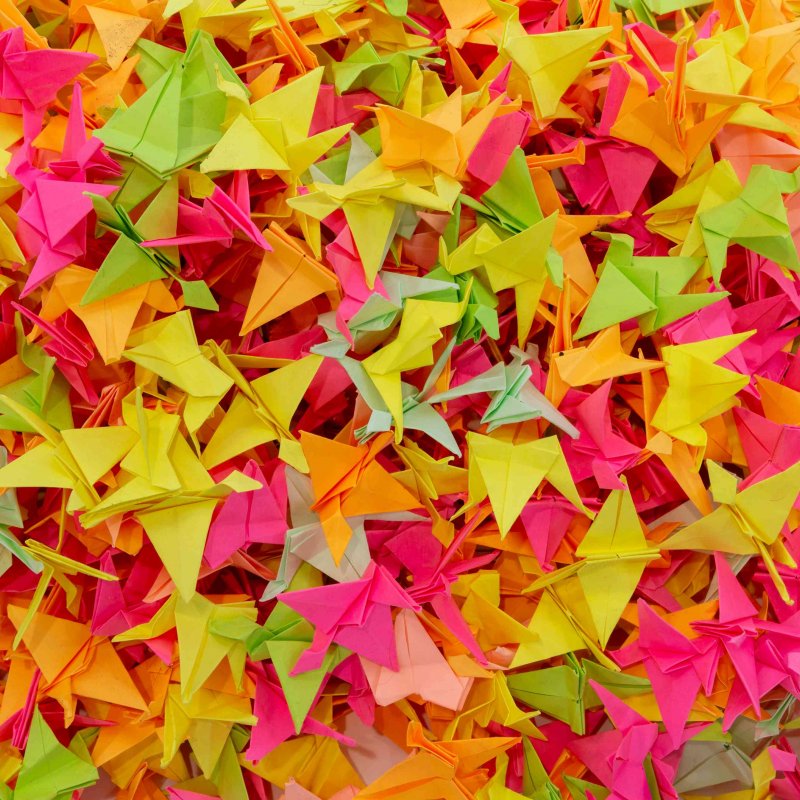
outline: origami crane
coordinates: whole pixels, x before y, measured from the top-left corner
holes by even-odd
[[[775,558],[794,567],[794,561],[778,539],[800,491],[800,463],[795,464],[782,472],[754,483],[739,491],[736,477],[713,462],[707,462],[714,499],[721,504],[712,513],[689,525],[662,543],[661,548],[671,550],[688,548],[743,555],[760,555],[782,599],[787,603],[792,603],[782,577],[775,564]]]
[[[735,198],[741,191],[741,185],[730,162],[725,160],[715,162],[710,156],[699,158],[692,170],[679,184],[674,193],[646,211],[650,216],[646,226],[680,245],[679,254],[683,256],[704,256],[705,246],[700,219],[701,214]]]
[[[300,732],[328,676],[350,653],[343,647],[335,646],[326,652],[319,666],[297,673],[295,668],[303,654],[314,642],[315,630],[308,621],[284,603],[278,603],[267,619],[263,627],[250,634],[246,641],[252,658],[257,659],[269,657],[284,693],[294,733]],[[292,584],[296,592],[306,576],[298,576],[299,580]]]
[[[433,347],[443,338],[443,329],[459,321],[465,309],[465,303],[443,302],[410,298],[405,303],[399,329],[395,338],[389,343],[362,361],[363,368],[379,393],[394,421],[396,442],[401,441],[404,417],[401,377],[402,372],[434,365]]]
[[[611,326],[600,332],[587,346],[573,347],[557,354],[554,358],[551,376],[556,376],[568,386],[576,387],[603,381],[623,375],[658,369],[664,365],[659,361],[631,357],[626,351],[630,347],[623,345],[621,333],[618,326]]]
[[[718,621],[697,621],[692,624],[692,628],[699,633],[716,639],[730,658],[736,672],[737,678],[747,695],[757,716],[761,717],[760,696],[755,642],[759,634],[757,611],[736,578],[726,558],[717,552],[714,557],[719,596],[719,610]]]
[[[246,651],[245,645],[229,634],[236,626],[248,622],[255,623],[256,612],[251,600],[217,604],[198,594],[194,594],[188,602],[174,594],[156,613],[152,619],[115,636],[116,642],[132,642],[154,638],[176,628],[180,657],[184,668],[181,672],[181,697],[183,702],[189,702],[204,685],[223,659],[227,659],[232,674],[240,689],[244,670]]]
[[[243,335],[265,324],[323,293],[330,301],[332,306],[337,306],[340,298],[340,287],[336,276],[326,267],[314,258],[301,241],[291,236],[273,222],[263,235],[270,249],[265,252],[256,279],[240,331]]]
[[[28,342],[24,332],[21,315],[17,314],[14,321],[14,335],[17,346],[18,357],[27,374],[18,377],[18,373],[14,373],[11,380],[2,387],[2,393],[23,409],[23,416],[15,412],[7,402],[0,405],[0,429],[32,433],[38,430],[36,419],[41,419],[50,426],[57,430],[73,427],[72,411],[69,402],[69,384],[56,367],[55,359],[49,355],[37,344]],[[34,415],[34,421],[28,421],[28,411]]]
[[[566,663],[556,667],[542,668],[514,674],[508,677],[508,687],[513,697],[553,718],[567,723],[572,731],[579,735],[586,735],[586,710],[599,702],[587,680],[593,680],[623,697],[634,696],[648,692],[651,687],[647,679],[612,671],[586,659],[580,661],[571,654],[566,654],[564,658]]]
[[[67,800],[72,797],[74,792],[91,785],[97,781],[98,773],[84,745],[80,746],[79,736],[74,737],[77,741],[69,748],[62,745],[44,720],[38,708],[34,708],[28,743],[13,792],[13,800]]]
[[[486,572],[475,576],[462,575],[453,588],[453,594],[465,597],[460,613],[476,632],[477,641],[483,651],[489,651],[499,646],[532,641],[537,637],[501,607],[501,599],[499,575]]]
[[[113,206],[97,196],[93,199],[101,224],[119,234],[82,300],[82,304],[89,304],[151,281],[172,277],[181,285],[186,306],[215,310],[219,307],[203,279],[187,280],[179,275],[180,257],[177,247],[182,246],[185,256],[192,245],[211,243],[230,248],[236,231],[240,231],[252,242],[264,250],[269,250],[269,246],[259,230],[250,219],[246,183],[239,178],[233,181],[233,198],[216,187],[200,209],[193,203],[179,199],[177,179],[169,179],[161,188],[134,224],[124,206],[118,202]],[[179,232],[179,227],[189,230]]]
[[[643,333],[648,336],[660,328],[726,297],[726,292],[681,295],[680,293],[702,265],[702,259],[676,256],[664,257],[633,257],[633,238],[626,236],[613,234],[608,237],[611,243],[602,264],[599,283],[582,318],[575,336],[580,338],[612,325],[636,318]],[[595,234],[602,239],[607,237],[603,234]]]
[[[321,360],[320,356],[312,355],[279,368],[248,382],[236,366],[219,348],[215,348],[215,357],[220,367],[233,381],[237,390],[228,410],[203,451],[202,462],[210,469],[236,455],[266,442],[280,441],[280,458],[301,471],[307,471],[307,466],[298,442],[289,430],[292,418],[319,366]]]
[[[146,708],[143,698],[108,639],[92,636],[89,626],[67,619],[39,612],[29,615],[27,609],[17,606],[8,606],[8,616],[14,628],[21,633],[21,640],[37,667],[41,670],[44,689],[50,694],[59,698],[63,706],[66,720],[71,720],[75,713],[79,698],[85,701],[95,700],[141,711]],[[57,651],[51,645],[56,637],[60,644]]]
[[[608,797],[612,800],[637,800],[655,794],[665,800],[679,800],[673,786],[675,767],[669,757],[674,750],[666,734],[659,733],[658,726],[646,720],[611,692],[594,681],[590,681],[591,686],[604,705],[616,729],[569,743],[569,749],[578,756],[611,792]]]
[[[574,554],[584,560],[549,573],[532,584],[528,591],[535,591],[563,578],[577,575],[586,598],[601,646],[605,648],[648,563],[658,558],[660,554],[657,548],[649,547],[629,491],[624,490],[611,492]]]
[[[503,425],[514,424],[528,420],[542,418],[552,423],[574,438],[578,435],[577,429],[560,413],[550,403],[531,382],[532,369],[525,363],[533,357],[512,348],[514,359],[510,365],[497,364],[482,374],[446,391],[434,394],[428,399],[432,403],[440,403],[468,395],[485,392],[490,395],[491,401],[481,420],[481,424],[487,424],[487,434]]]
[[[377,462],[376,457],[388,441],[385,435],[377,437],[366,446],[352,447],[304,432],[301,438],[301,444],[310,469],[315,501],[312,507],[318,514],[335,563],[339,563],[347,548],[351,535],[351,529],[346,517],[412,510],[420,506],[420,502]]]
[[[288,177],[300,175],[349,132],[353,124],[346,124],[309,137],[309,132],[324,69],[320,67],[281,88],[259,99],[237,116],[200,166],[201,171],[208,173],[248,169],[271,170]]]
[[[598,663],[610,670],[618,669],[613,661],[606,656],[599,643],[599,637],[595,629],[591,611],[578,578],[574,576],[556,582],[545,587],[528,627],[538,638],[534,641],[521,643],[511,662],[512,668],[544,660],[578,650],[588,649]]]
[[[370,41],[367,41],[340,61],[334,61],[329,67],[337,93],[342,94],[359,89],[367,89],[388,103],[396,105],[400,102],[411,74],[413,64],[421,59],[436,61],[427,57],[436,50],[430,47],[415,48],[381,55]]]
[[[575,480],[579,482],[592,475],[600,486],[606,489],[624,489],[620,474],[639,461],[642,449],[623,435],[629,433],[618,419],[612,420],[610,408],[611,379],[596,389],[576,406],[573,415],[579,436],[571,441],[564,441],[562,447]]]
[[[456,275],[481,266],[485,272],[490,286],[494,292],[514,288],[518,320],[518,338],[520,347],[524,347],[531,329],[536,308],[548,278],[557,286],[562,284],[563,276],[560,262],[552,257],[550,248],[557,219],[557,214],[552,214],[523,231],[503,240],[488,225],[484,225],[452,252],[448,254],[445,242],[441,240],[441,261],[450,273]]]
[[[672,50],[669,66],[660,67],[649,54],[639,35],[634,30],[627,41],[631,51],[647,60],[657,84],[651,90],[644,75],[627,64],[615,64],[613,70],[608,93],[614,99],[607,108],[611,109],[600,129],[616,138],[636,144],[651,151],[671,170],[678,176],[684,176],[713,138],[743,103],[752,102],[753,98],[735,94],[709,93],[706,87],[701,90],[692,89],[687,83],[688,46],[684,41]]]
[[[700,446],[705,444],[707,435],[701,424],[736,405],[735,395],[748,384],[749,378],[714,363],[752,336],[752,331],[728,336],[675,346],[669,345],[662,348],[662,357],[666,364],[665,369],[669,385],[651,421],[653,426],[691,445]]]
[[[2,96],[4,100],[18,100],[32,110],[43,107],[53,100],[60,89],[75,78],[97,59],[94,54],[67,50],[26,49],[23,28],[11,26],[0,34],[0,52],[2,56],[2,68],[0,78],[3,87]]]
[[[246,768],[266,780],[279,786],[286,786],[292,779],[315,795],[328,797],[351,786],[363,787],[363,782],[345,755],[335,739],[329,736],[310,735],[291,739],[276,748],[265,758],[255,764],[245,763]]]
[[[321,667],[330,643],[335,642],[378,664],[396,671],[398,667],[391,612],[392,607],[418,610],[420,606],[400,588],[383,567],[372,564],[366,571],[363,578],[356,581],[282,593],[278,598],[314,625],[315,630],[313,643],[298,660],[293,669],[294,674]]]
[[[640,635],[638,644],[664,723],[666,731],[676,749],[686,737],[686,723],[701,686],[707,696],[712,690],[718,658],[709,642],[690,640],[654,612],[645,602],[640,600],[638,604]]]
[[[184,391],[187,396],[183,414],[190,434],[194,434],[211,414],[222,398],[233,385],[233,379],[210,361],[203,353],[198,345],[190,313],[183,311],[144,326],[129,337],[128,346],[124,353],[126,359]]]
[[[583,137],[578,140],[550,129],[546,133],[547,140],[556,154],[582,153],[579,162],[563,166],[563,172],[581,205],[591,214],[618,214],[622,212],[632,212],[640,202],[658,161],[652,153],[644,149],[606,137]]]
[[[317,220],[322,220],[338,209],[342,209],[362,261],[368,285],[372,287],[395,235],[407,210],[414,206],[432,210],[449,211],[458,193],[455,189],[461,185],[443,175],[433,178],[434,192],[416,185],[385,167],[364,142],[351,132],[351,149],[344,183],[340,185],[331,181],[321,170],[310,169],[314,180],[309,193],[290,198],[287,202],[290,207]]]
[[[222,784],[220,791],[238,799],[246,797],[246,791],[241,773],[237,768],[238,754],[233,743],[234,725],[256,725],[257,720],[252,712],[250,697],[235,694],[230,683],[218,679],[210,682],[209,688],[199,690],[189,702],[182,699],[179,686],[172,684],[168,685],[164,702],[163,750],[162,769],[174,762],[182,743],[187,742],[204,778]]]
[[[700,214],[699,221],[705,246],[713,276],[718,283],[725,266],[726,254],[729,244],[739,244],[783,266],[800,272],[800,258],[792,238],[782,194],[797,191],[800,172],[790,175],[776,171],[765,165],[756,165],[751,169],[745,186],[737,196]]]
[[[311,565],[338,582],[349,581],[362,576],[370,562],[370,557],[363,523],[357,517],[348,519],[353,533],[342,557],[337,565],[330,549],[318,515],[311,509],[315,501],[311,482],[308,477],[288,467],[287,472],[287,489],[292,527],[284,531],[287,523],[282,518],[282,524],[272,530],[279,534],[283,548],[276,578],[269,583],[262,596],[262,600],[268,600],[287,590],[304,563]]]
[[[384,164],[392,169],[402,169],[424,163],[454,178],[463,178],[470,157],[492,121],[501,111],[503,98],[501,94],[466,120],[462,93],[459,88],[439,106],[420,117],[403,110],[380,104],[376,109],[376,116],[381,130],[382,151],[381,158]]]
[[[462,511],[475,506],[488,496],[493,511],[502,537],[506,535],[535,490],[546,479],[580,511],[591,517],[591,513],[582,503],[571,477],[557,438],[553,437],[517,444],[503,439],[470,432],[466,437],[471,457],[469,471],[469,498]]]
[[[300,722],[297,731],[290,715],[288,700],[284,694],[284,685],[274,680],[274,671],[268,666],[266,670],[266,679],[257,680],[254,712],[258,719],[258,724],[254,726],[247,754],[248,759],[255,762],[264,760],[281,745],[290,739],[295,732],[330,737],[343,744],[353,746],[355,741],[310,715]]]
[[[521,147],[516,147],[512,152],[498,180],[482,194],[479,203],[465,194],[460,201],[473,208],[485,219],[511,233],[519,233],[533,226],[544,218],[539,200],[535,190],[524,152]]]
[[[362,664],[377,704],[386,706],[413,695],[448,709],[461,710],[473,682],[470,678],[457,676],[434,643],[415,613],[409,609],[401,609],[394,621],[395,636],[394,641],[397,654],[397,669],[392,669],[365,659]]]
[[[25,421],[30,428],[44,438],[42,443],[0,469],[0,486],[7,487],[46,486],[71,490],[68,507],[73,510],[92,509],[101,499],[94,486],[111,468],[128,454],[138,440],[135,433],[126,427],[68,429],[58,432],[32,412],[5,395],[2,399],[3,404]]]
[[[49,175],[43,175],[34,182],[29,196],[20,208],[20,219],[38,241],[33,248],[25,248],[30,256],[36,256],[35,266],[31,271],[23,292],[28,294],[69,264],[83,257],[85,252],[89,216],[93,210],[93,204],[87,192],[106,197],[116,191],[114,186],[74,181],[58,180]]]
[[[513,63],[513,67],[509,82],[510,89],[525,87],[523,97],[531,99],[537,118],[553,117],[560,113],[560,102],[563,95],[584,69],[612,31],[610,27],[602,27],[529,35],[520,22],[518,7],[495,0],[490,0],[489,4],[497,16],[503,20],[504,28],[498,51]]]
[[[140,41],[136,48],[147,55],[142,74],[148,90],[128,108],[119,110],[96,134],[110,151],[127,156],[163,179],[177,171],[198,161],[220,140],[227,107],[227,96],[217,83],[219,75],[244,98],[250,93],[215,45],[211,34],[197,30],[192,36],[184,54],[151,42]]]
[[[489,771],[480,767],[520,741],[517,737],[495,737],[444,742],[430,741],[419,723],[410,723],[408,731],[408,744],[418,748],[415,754],[391,768],[360,793],[361,798],[388,798],[424,800],[470,800],[489,779]]]
[[[272,488],[268,485],[256,462],[251,460],[244,466],[243,474],[261,484],[261,488],[251,492],[229,495],[210,526],[203,559],[212,567],[220,567],[235,551],[257,543],[282,544],[286,533],[285,510],[281,508]]]
[[[132,511],[144,527],[160,558],[187,603],[194,593],[212,514],[218,502],[232,491],[251,491],[261,487],[259,483],[235,471],[220,483],[216,484],[178,430],[180,418],[159,409],[144,408],[140,391],[122,405],[126,427],[97,429],[97,432],[115,432],[117,452],[103,452],[105,458],[119,455],[123,443],[127,453],[120,463],[125,475],[118,488],[105,494],[100,502],[94,502],[82,517],[84,525],[92,526],[116,514]],[[98,453],[94,452],[88,462],[96,469]],[[128,444],[132,435],[134,442],[132,447]]]

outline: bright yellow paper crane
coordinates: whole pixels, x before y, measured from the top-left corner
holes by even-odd
[[[319,170],[311,172],[316,176],[308,194],[297,196],[286,200],[290,207],[317,220],[322,220],[339,208],[343,211],[364,267],[368,285],[372,286],[398,228],[405,208],[412,206],[438,211],[450,211],[461,189],[461,184],[445,175],[438,175],[433,178],[434,192],[410,182],[406,177],[387,168],[356,135],[351,134],[351,150],[345,182],[341,185],[329,182]]]
[[[598,27],[529,35],[519,21],[519,8],[496,0],[488,0],[495,14],[504,22],[503,36],[499,44],[499,51],[508,58],[524,77],[537,118],[541,119],[555,116],[559,111],[560,100],[612,32],[613,27]],[[515,75],[511,74],[509,84],[513,82]]]
[[[659,549],[649,547],[629,491],[617,490],[611,492],[576,551],[576,555],[583,560],[549,573],[535,582],[527,591],[535,591],[563,579],[577,575],[596,629],[601,647],[605,648],[648,563],[660,557]]]
[[[794,569],[797,565],[778,537],[800,492],[800,462],[777,474],[737,491],[738,478],[714,462],[706,461],[713,497],[721,505],[712,512],[673,535],[660,546],[664,549],[706,550],[741,555],[760,555],[782,599],[788,604],[794,604],[775,565],[775,559]]]
[[[292,183],[318,159],[347,134],[353,124],[348,124],[311,136],[309,132],[323,73],[320,67],[258,100],[240,113],[200,166],[201,172],[212,173],[226,171],[256,169],[287,173],[284,177],[287,183]]]
[[[487,436],[472,432],[467,435],[468,451],[470,456],[468,501],[461,511],[472,508],[488,496],[501,536],[506,535],[539,485],[546,479],[579,510],[589,516],[593,515],[583,504],[571,476],[557,437],[553,436],[518,444],[500,438],[499,434]]]
[[[714,363],[750,337],[754,331],[742,333],[680,345],[665,346],[661,351],[669,386],[651,421],[652,426],[690,445],[705,446],[707,435],[701,424],[736,405],[735,395],[749,383],[749,376],[737,373]]]
[[[233,379],[237,391],[227,412],[206,446],[201,461],[209,469],[249,449],[271,441],[280,441],[279,455],[284,461],[302,472],[308,471],[299,443],[289,430],[292,418],[322,360],[322,356],[310,355],[248,382],[228,357],[214,344],[215,357],[222,370]]]

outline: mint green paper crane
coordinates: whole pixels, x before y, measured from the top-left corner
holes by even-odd
[[[531,382],[532,370],[526,362],[531,360],[532,356],[512,347],[513,360],[511,364],[497,364],[485,372],[458,386],[429,397],[429,402],[434,403],[444,402],[472,394],[488,393],[491,399],[488,407],[481,420],[481,424],[487,424],[488,434],[502,425],[513,424],[539,418],[545,419],[575,439],[579,436],[578,431],[547,399]]]

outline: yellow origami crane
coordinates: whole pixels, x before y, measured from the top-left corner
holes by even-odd
[[[618,667],[605,654],[594,626],[592,614],[579,579],[574,576],[545,587],[528,628],[538,636],[534,642],[523,642],[519,647],[511,663],[512,668],[548,659],[574,651],[585,649],[589,650],[597,662],[609,669],[619,671]]]
[[[740,374],[714,363],[751,336],[752,331],[680,345],[668,345],[661,349],[669,386],[651,421],[652,426],[693,446],[705,446],[707,435],[701,423],[721,414],[736,405],[735,395],[749,383],[749,376]]]
[[[394,420],[396,442],[401,442],[403,429],[403,402],[401,380],[401,372],[434,365],[433,346],[443,337],[442,329],[454,324],[463,316],[470,295],[467,290],[461,303],[453,303],[412,299],[406,300],[398,333],[394,340],[365,359],[362,364],[384,401]]]
[[[44,438],[43,442],[0,469],[0,488],[49,487],[71,490],[67,504],[67,511],[79,511],[92,508],[101,500],[94,486],[107,472],[129,453],[138,440],[135,433],[125,426],[113,427],[72,429],[57,431],[24,406],[5,396],[0,396],[0,402],[27,422],[34,431]]]
[[[488,496],[501,536],[506,535],[539,485],[546,479],[567,499],[582,512],[591,517],[592,513],[583,504],[571,476],[557,437],[553,436],[518,444],[500,438],[499,434],[487,436],[471,432],[467,435],[468,451],[470,456],[468,501],[460,513],[475,506]]]
[[[387,168],[358,137],[351,134],[351,154],[344,185],[330,183],[321,172],[312,170],[315,180],[309,193],[288,199],[288,206],[317,220],[322,220],[339,208],[343,211],[365,269],[367,283],[371,287],[387,253],[404,211],[409,205],[436,211],[450,211],[462,187],[458,182],[444,175],[436,175],[433,180],[435,192],[425,189]]]
[[[592,27],[552,33],[538,33],[530,36],[519,21],[519,7],[495,0],[488,0],[493,12],[505,23],[502,38],[499,44],[499,52],[515,66],[508,80],[510,91],[523,89],[523,99],[532,101],[537,119],[553,117],[561,113],[560,102],[564,94],[587,66],[590,60],[613,31],[612,27]]]
[[[555,213],[503,241],[488,225],[483,225],[450,254],[446,251],[444,239],[440,240],[440,258],[447,271],[455,275],[482,267],[494,292],[514,288],[515,295],[519,346],[524,347],[532,326],[536,309],[548,277],[560,283],[558,277],[551,274],[548,263],[548,255],[559,215]]]
[[[308,472],[308,468],[298,441],[289,430],[291,420],[322,360],[321,356],[311,355],[281,367],[252,381],[248,382],[231,360],[217,347],[212,344],[216,359],[222,371],[232,378],[237,390],[228,410],[206,446],[201,461],[209,469],[249,449],[271,441],[280,441],[280,458],[302,472]]]
[[[527,591],[535,591],[563,579],[578,575],[601,647],[605,647],[636,587],[647,564],[660,556],[659,550],[648,546],[629,490],[616,490],[611,492],[576,551],[576,555],[584,560],[549,573],[535,582]]]
[[[311,136],[309,132],[324,69],[320,67],[256,101],[239,114],[200,166],[201,171],[207,173],[254,169],[275,171],[282,175],[286,183],[292,183],[317,160],[347,134],[353,124],[348,124]]]
[[[678,255],[691,256],[705,254],[705,247],[700,219],[700,214],[731,200],[741,192],[742,187],[730,162],[725,160],[715,162],[709,147],[697,160],[689,173],[676,184],[676,190],[671,195],[649,209],[647,213],[652,215],[647,223],[647,227],[680,245]]]
[[[237,689],[241,690],[247,651],[245,643],[238,639],[225,636],[222,632],[227,624],[230,631],[243,619],[255,623],[257,613],[253,601],[234,600],[229,602],[216,603],[195,592],[188,601],[176,593],[159,609],[151,620],[114,637],[114,642],[135,642],[160,636],[174,628],[177,632],[180,661],[181,697],[184,702],[189,702],[203,686],[223,659],[227,659]]]
[[[788,604],[794,604],[775,565],[775,559],[793,568],[798,566],[778,538],[800,492],[800,462],[782,472],[737,491],[738,479],[714,462],[706,461],[714,499],[720,504],[715,510],[672,536],[660,545],[664,549],[706,550],[741,555],[760,555],[782,599]]]
[[[219,484],[215,483],[187,442],[179,432],[180,417],[166,412],[160,406],[154,409],[144,408],[140,389],[123,400],[123,418],[129,431],[136,435],[136,442],[120,462],[122,474],[118,488],[108,493],[81,516],[81,524],[91,527],[114,515],[131,511],[143,526],[167,571],[184,599],[189,600],[194,592],[211,517],[218,501],[232,491],[241,492],[259,489],[259,483],[235,471]]]
[[[211,414],[225,394],[233,384],[233,380],[207,358],[197,343],[190,312],[184,311],[163,318],[139,329],[128,338],[128,347],[123,354],[124,358],[153,373],[186,393],[184,416],[190,434],[194,434]]]

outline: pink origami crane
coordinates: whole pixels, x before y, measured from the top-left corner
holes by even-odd
[[[255,543],[282,545],[288,526],[285,517],[285,486],[282,493],[283,509],[255,461],[249,460],[241,472],[262,484],[262,488],[252,492],[232,493],[225,501],[210,527],[204,553],[204,560],[213,568],[219,567],[236,551]],[[279,481],[279,477],[273,477],[274,484]]]
[[[690,640],[658,615],[643,600],[638,601],[640,636],[638,642],[614,654],[615,660],[623,666],[641,659],[645,666],[669,738],[676,749],[686,736],[686,725],[691,708],[701,687],[707,695],[711,693],[719,657],[718,651],[711,640]]]
[[[63,49],[42,49],[26,50],[23,29],[18,27],[0,32],[0,98],[7,100],[17,100],[29,108],[39,109],[54,100],[59,89],[74,79],[90,64],[99,58],[95,54]]]
[[[419,606],[391,577],[385,568],[372,562],[360,580],[323,586],[279,594],[279,599],[314,625],[315,633],[311,646],[298,659],[292,675],[321,667],[328,647],[335,642],[380,665],[396,670],[398,666],[391,607],[419,610]]]
[[[651,797],[648,781],[648,770],[655,777],[661,800],[679,800],[672,785],[679,758],[678,748],[696,732],[685,730],[677,746],[673,745],[668,735],[660,733],[657,724],[646,720],[608,690],[591,679],[591,686],[600,699],[616,730],[599,733],[589,737],[577,738],[567,745],[611,792],[606,800],[640,800]]]

